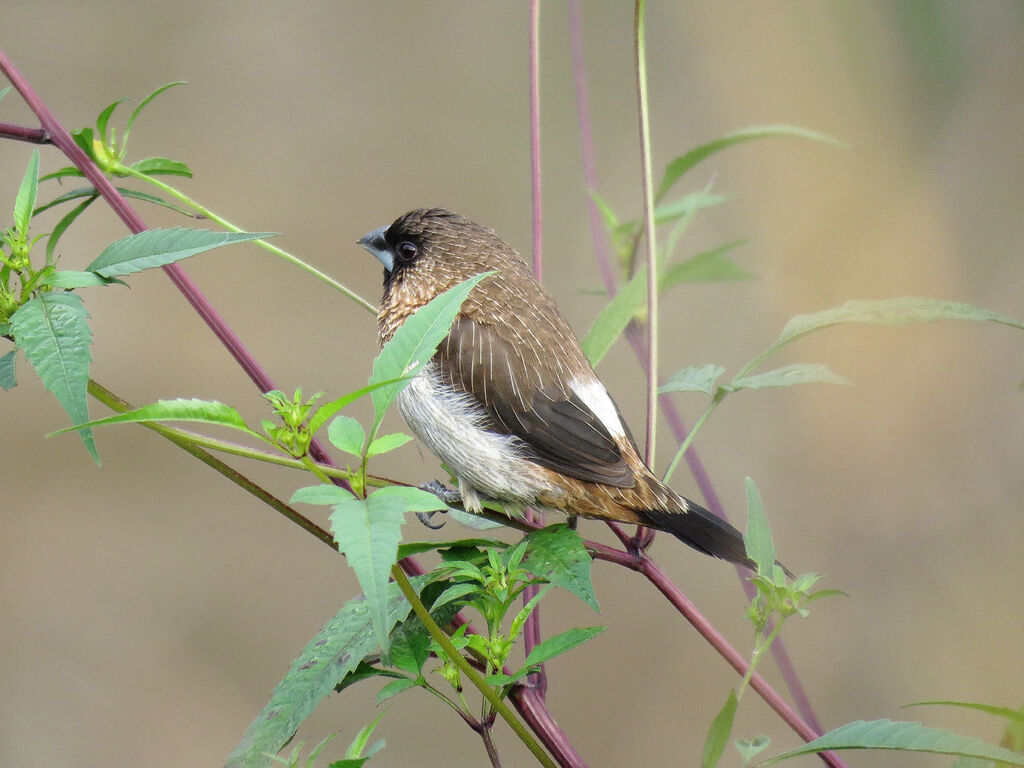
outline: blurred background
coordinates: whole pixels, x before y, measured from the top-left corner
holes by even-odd
[[[756,281],[682,286],[666,297],[662,315],[664,372],[713,361],[734,372],[775,338],[788,318],[853,299],[919,295],[966,302],[1012,316],[1024,317],[1024,12],[1019,2],[652,3],[647,24],[655,169],[694,146],[749,125],[785,122],[825,132],[848,143],[848,150],[789,138],[734,147],[697,167],[677,190],[679,195],[712,184],[730,203],[698,216],[679,248],[680,258],[741,237],[735,258]],[[100,109],[123,96],[136,102],[163,82],[189,80],[156,101],[135,124],[129,160],[158,154],[187,161],[197,175],[181,187],[243,228],[283,233],[276,241],[376,302],[381,270],[353,241],[413,206],[445,205],[490,226],[529,256],[530,228],[526,3],[59,2],[4,0],[0,44],[68,128],[91,125]],[[789,624],[784,639],[824,726],[880,717],[914,719],[995,740],[1001,728],[990,718],[953,710],[900,710],[907,702],[947,698],[1020,706],[1024,628],[1023,335],[1005,326],[941,323],[895,328],[842,326],[809,338],[773,362],[824,361],[856,384],[741,394],[729,399],[701,433],[696,446],[733,521],[744,524],[744,476],[758,482],[782,557],[794,569],[828,574],[823,584],[849,595],[816,604],[810,619]],[[301,649],[358,586],[341,558],[162,439],[138,427],[105,428],[96,433],[104,467],[96,468],[75,436],[42,438],[68,419],[19,358],[19,387],[0,394],[4,458],[0,474],[0,749],[7,766],[218,765]],[[736,676],[641,578],[606,564],[594,566],[600,617],[570,596],[552,595],[543,605],[545,632],[601,622],[609,631],[549,666],[551,708],[577,749],[594,766],[697,764],[704,734]],[[377,346],[373,316],[305,274],[248,244],[199,256],[183,265],[283,388],[340,395],[364,384]],[[135,404],[178,395],[230,401],[256,423],[264,414],[260,397],[161,272],[133,276],[130,289],[89,290],[94,378]],[[545,281],[581,336],[603,306],[588,226],[566,7],[543,3],[541,41]],[[641,210],[630,3],[582,3],[582,23],[599,191],[625,219]],[[477,736],[418,690],[397,698],[376,733],[389,741],[373,765],[480,766],[486,761]],[[736,646],[750,648],[743,596],[734,571],[661,536],[654,557]],[[375,714],[373,682],[329,699],[297,735],[311,742],[340,730],[333,758]],[[125,230],[109,211],[96,204],[60,244],[62,266],[79,270]],[[643,433],[644,389],[631,350],[620,342],[599,368],[637,435]],[[742,701],[736,736],[773,735],[773,750],[797,745],[796,739],[753,694]],[[32,147],[0,141],[0,209],[10,209]],[[412,444],[377,465],[381,473],[419,482],[437,476],[437,463]],[[850,765],[947,766],[947,758],[859,752]],[[285,497],[307,478],[239,463]],[[501,726],[497,738],[508,765],[529,765],[529,757]],[[0,103],[0,121],[34,124],[15,93]],[[678,407],[691,423],[705,406],[699,395],[677,395]],[[168,211],[142,208],[151,226],[182,224]],[[662,426],[657,461],[663,471],[674,447]],[[53,149],[42,150],[45,172],[66,164]],[[672,484],[693,496],[694,481],[682,470]],[[608,540],[600,524],[582,522],[584,535]],[[407,539],[429,535],[409,521]]]

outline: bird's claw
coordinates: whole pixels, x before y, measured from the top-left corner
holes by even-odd
[[[420,489],[430,492],[447,505],[462,504],[462,496],[458,489],[450,489],[436,479],[419,485]],[[424,526],[433,530],[439,529],[445,525],[443,520],[436,524],[432,522],[432,518],[439,512],[444,514],[447,510],[435,510],[427,512],[417,512],[416,516]]]

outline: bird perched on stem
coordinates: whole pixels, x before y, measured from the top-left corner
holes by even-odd
[[[391,225],[374,230],[357,241],[384,265],[384,287],[378,315],[379,340],[382,346],[414,311],[445,291],[480,273],[495,272],[473,288],[431,362],[401,391],[396,404],[411,429],[456,475],[464,507],[479,513],[485,500],[560,511],[569,515],[631,523],[666,531],[701,552],[752,568],[741,534],[725,521],[666,487],[645,465],[617,407],[589,364],[564,316],[515,251],[490,229],[443,209],[419,209],[400,216]]]

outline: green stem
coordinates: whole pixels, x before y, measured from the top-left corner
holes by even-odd
[[[273,254],[308,272],[337,290],[373,314],[377,312],[377,307],[347,287],[290,253],[264,240],[255,240],[257,244]],[[122,173],[150,184],[165,192],[196,211],[204,217],[233,232],[243,232],[244,230],[229,222],[175,188],[156,178],[139,172],[125,166],[119,169]]]
[[[647,290],[647,334],[648,352],[647,391],[648,399],[645,461],[649,467],[654,467],[656,436],[658,364],[658,270],[657,266],[654,209],[654,197],[650,137],[647,79],[645,56],[645,0],[635,0],[635,43],[636,55],[638,107],[640,122],[640,141],[646,238],[646,260],[648,273]]]
[[[725,389],[718,388],[711,402],[689,431],[677,451],[663,477],[663,482],[668,483],[674,472],[695,438],[696,434],[717,408],[728,393]]]
[[[390,569],[393,578],[432,637],[464,675],[481,693],[494,709],[507,723],[544,768],[558,768],[529,731],[518,719],[494,690],[484,679],[466,660],[456,648],[448,636],[436,623],[418,597],[407,577],[397,564]]]
[[[333,536],[284,502],[225,463],[174,430],[156,422],[140,422],[140,425],[159,434],[177,445],[299,526],[333,548],[337,549]],[[119,414],[133,409],[133,406],[91,379],[88,385],[88,391],[92,396]]]
[[[744,675],[737,693],[737,701],[741,698],[764,652],[768,650],[774,640],[780,632],[783,621],[781,617],[776,623],[770,634],[766,637],[759,634],[756,636],[755,647],[752,653],[750,662]]]

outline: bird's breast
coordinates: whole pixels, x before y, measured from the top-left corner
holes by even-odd
[[[445,384],[436,364],[432,362],[402,390],[397,401],[398,408],[410,428],[422,442],[451,468],[462,484],[467,484],[490,498],[526,505],[533,504],[539,494],[552,491],[552,487],[538,466],[524,457],[519,439],[510,435],[497,433],[486,428],[488,417],[482,405],[473,396]]]

